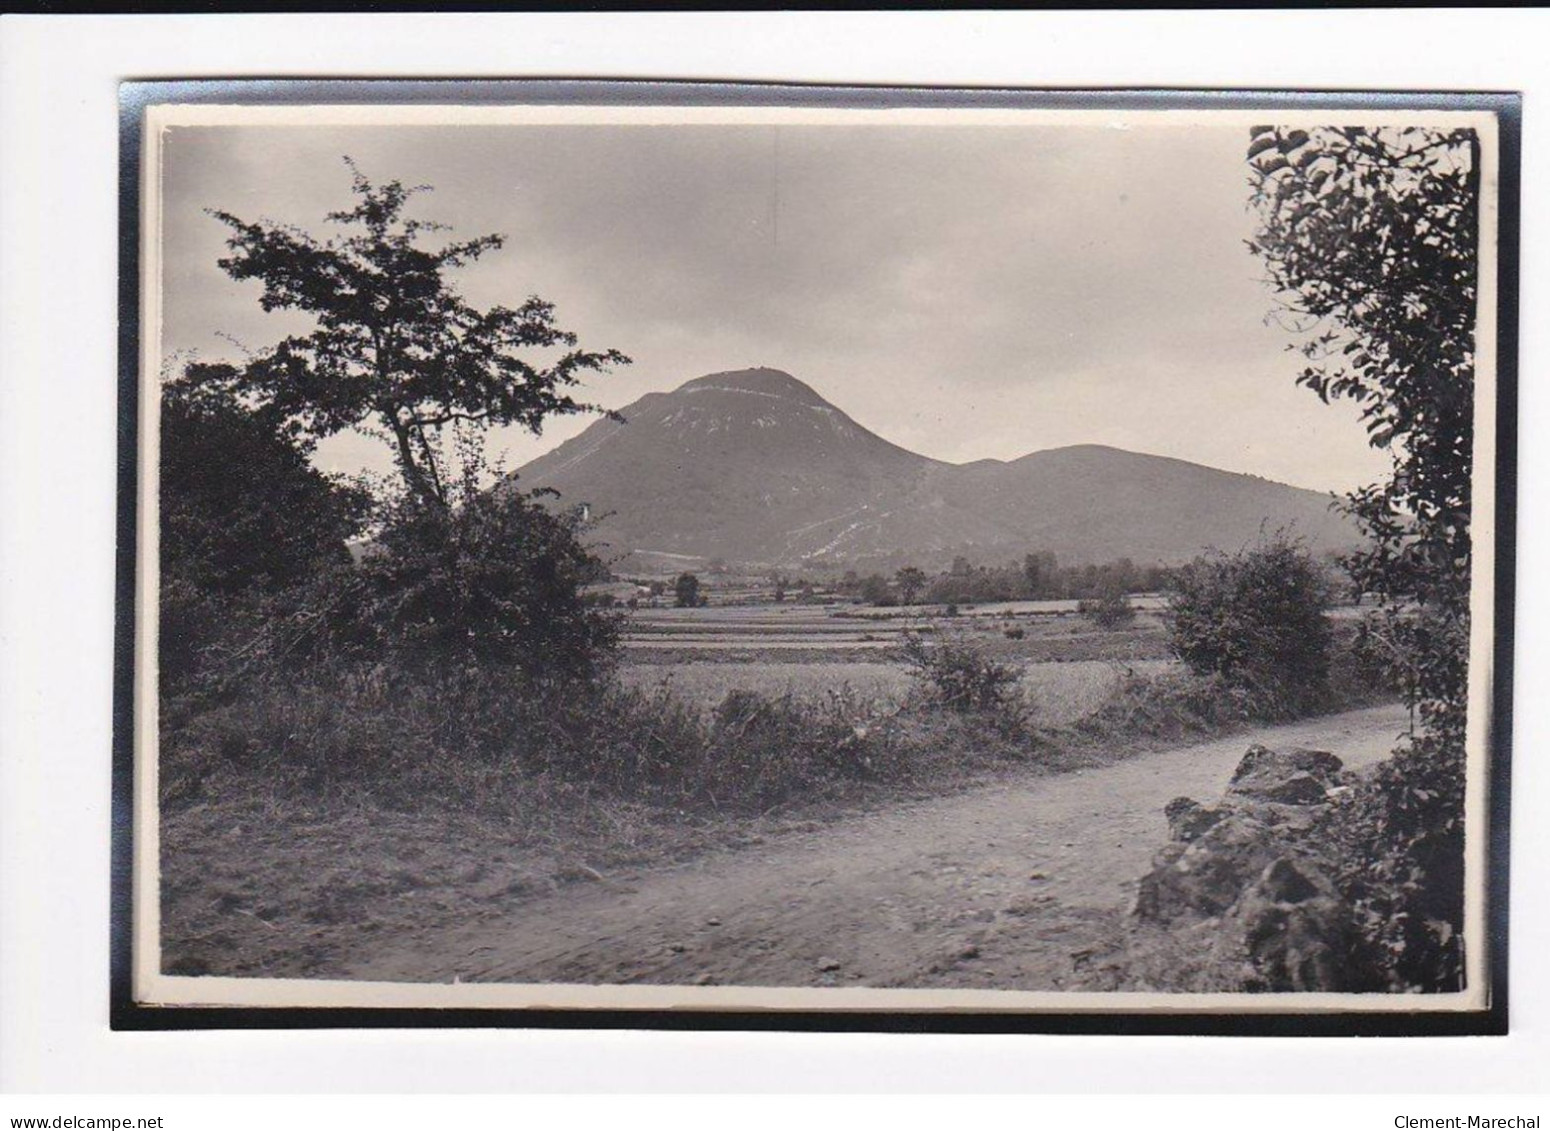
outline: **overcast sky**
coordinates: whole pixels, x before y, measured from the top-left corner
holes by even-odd
[[[533,293],[555,302],[559,322],[590,348],[620,348],[635,363],[590,383],[583,396],[611,408],[709,372],[762,365],[786,370],[886,439],[932,457],[961,463],[1088,441],[1171,456],[1323,490],[1344,490],[1382,474],[1387,456],[1369,449],[1351,408],[1325,405],[1293,381],[1298,368],[1285,331],[1263,321],[1272,299],[1243,243],[1251,231],[1245,172],[1246,128],[1198,124],[1060,127],[795,125],[320,127],[179,127],[168,131],[163,163],[164,352],[195,349],[206,359],[235,356],[232,339],[258,349],[309,323],[258,309],[258,284],[234,284],[216,268],[226,229],[202,210],[211,207],[325,231],[324,212],[349,205],[348,153],[371,179],[435,185],[412,205],[413,215],[450,223],[459,237],[502,231],[510,243],[457,278],[473,303],[516,305]],[[322,462],[342,470],[390,466],[388,449],[377,440],[342,437],[323,448]],[[589,419],[556,420],[540,437],[511,432],[500,438],[513,468],[582,430]]]

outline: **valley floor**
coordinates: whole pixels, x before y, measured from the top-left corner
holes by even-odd
[[[269,823],[256,840],[239,826],[222,834],[174,819],[166,833],[201,840],[198,875],[164,878],[168,971],[444,983],[450,981],[1066,989],[1081,985],[1083,962],[1113,931],[1154,851],[1167,839],[1162,806],[1178,795],[1215,798],[1250,742],[1332,750],[1353,769],[1385,758],[1406,722],[1404,708],[1385,705],[1155,753],[1059,776],[1016,775],[948,797],[902,803],[828,824],[804,826],[696,855],[684,863],[640,869],[580,870],[576,882],[541,890],[523,883],[496,849],[469,843],[452,826],[433,833],[361,814],[357,822]],[[361,886],[368,870],[381,881],[326,915],[328,875]],[[310,911],[276,868],[312,882]]]

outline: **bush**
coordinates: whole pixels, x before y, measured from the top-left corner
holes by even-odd
[[[686,572],[680,575],[674,583],[675,605],[681,608],[690,608],[697,607],[704,603],[700,594],[700,584],[698,579],[694,574]]]
[[[175,809],[202,799],[241,795],[320,802],[330,797],[366,797],[387,808],[413,812],[453,809],[507,819],[557,795],[587,799],[588,814],[620,804],[647,807],[652,821],[682,825],[687,815],[760,816],[778,807],[857,798],[862,791],[954,782],[1008,761],[1059,758],[1026,732],[1009,732],[996,714],[950,712],[858,698],[847,688],[803,697],[733,690],[707,715],[663,686],[653,691],[627,689],[610,680],[532,680],[510,670],[449,668],[434,678],[388,665],[336,662],[293,671],[266,670],[236,699],[204,711],[163,738],[160,784],[162,804]]]
[[[1321,570],[1303,546],[1279,532],[1254,548],[1198,559],[1175,573],[1169,594],[1169,631],[1171,648],[1197,674],[1218,676],[1230,685],[1250,692],[1279,716],[1294,716],[1322,708],[1328,701],[1330,627],[1324,612],[1328,604],[1328,586]]]
[[[1331,627],[1329,678],[1331,708],[1339,710],[1352,709],[1396,701],[1405,689],[1392,668],[1387,650],[1381,646],[1365,622],[1335,621]]]
[[[164,693],[177,694],[203,681],[221,667],[220,659],[243,646],[269,617],[283,613],[287,595],[316,576],[350,561],[345,541],[362,528],[370,503],[364,491],[335,483],[310,465],[305,447],[288,438],[273,420],[253,413],[230,397],[166,386],[160,409],[160,510],[159,677]]]
[[[1100,627],[1106,629],[1113,629],[1134,620],[1135,612],[1126,593],[1118,589],[1111,589],[1096,597],[1082,598],[1078,603],[1078,612],[1087,617]]]
[[[1232,685],[1217,674],[1201,676],[1191,672],[1168,672],[1147,676],[1127,669],[1100,707],[1075,725],[1076,732],[1105,740],[1141,737],[1174,741],[1196,735],[1213,734],[1238,725],[1262,720],[1272,713],[1270,706],[1250,689]]]
[[[759,810],[797,798],[811,798],[839,780],[871,777],[866,728],[855,721],[855,705],[839,695],[822,700],[800,700],[790,695],[774,697],[747,690],[732,690],[714,712],[697,778],[698,791],[722,809],[729,804]]]
[[[891,607],[898,603],[886,579],[879,574],[873,574],[862,580],[860,584],[860,596],[863,601],[876,606]]]
[[[939,642],[928,644],[917,632],[906,632],[901,655],[912,676],[924,684],[936,701],[955,711],[996,713],[1020,718],[1023,702],[1018,687],[1020,672],[1015,666],[997,662],[962,636],[944,636]]]
[[[318,634],[320,647],[358,658],[402,664],[424,672],[472,665],[512,669],[530,678],[590,677],[609,665],[618,637],[618,615],[587,605],[580,588],[596,574],[598,562],[580,541],[580,518],[554,511],[513,490],[471,492],[460,506],[450,508],[405,501],[392,513],[373,550],[354,571],[332,576],[317,594],[316,606],[328,632]]]
[[[1464,778],[1462,749],[1433,736],[1422,736],[1398,751],[1343,797],[1323,830],[1331,858],[1340,863],[1335,881],[1356,915],[1356,923],[1386,984],[1374,988],[1391,992],[1456,992],[1464,987]]]

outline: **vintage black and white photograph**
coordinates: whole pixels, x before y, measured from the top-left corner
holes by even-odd
[[[1496,633],[1498,120],[1487,110],[1084,106],[653,105],[647,92],[626,105],[150,105],[142,125],[133,997],[143,1005],[890,1011],[1481,1010],[1489,1004],[1487,816]]]

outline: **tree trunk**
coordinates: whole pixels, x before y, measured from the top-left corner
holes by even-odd
[[[443,501],[428,481],[424,471],[415,460],[412,448],[409,426],[399,419],[396,412],[385,413],[394,434],[400,466],[407,488],[420,502],[440,505]]]

